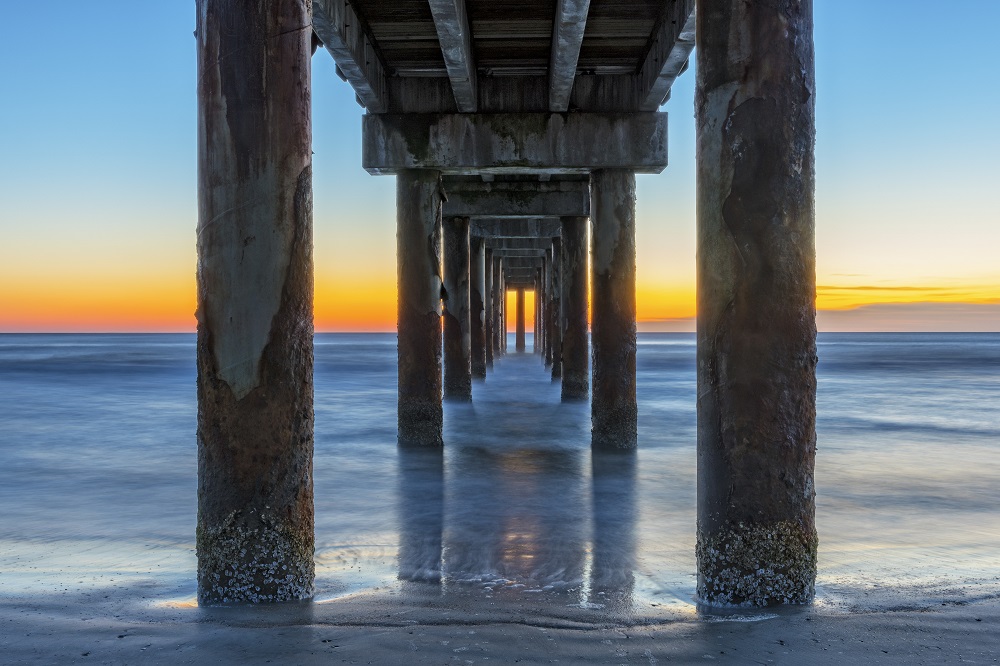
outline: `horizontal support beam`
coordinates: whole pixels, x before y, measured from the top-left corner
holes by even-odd
[[[560,236],[561,228],[559,220],[526,220],[520,219],[516,220],[502,219],[473,219],[470,224],[470,234],[490,238],[535,238],[546,237],[550,238]]]
[[[496,251],[503,250],[546,250],[551,248],[552,244],[552,237],[522,238],[511,238],[507,237],[493,238],[488,237],[484,239],[487,247]]]
[[[508,114],[364,114],[363,119],[362,165],[371,174],[393,174],[405,169],[434,169],[446,174],[515,173],[588,173],[594,169],[623,168],[642,173],[659,173],[667,166],[667,115],[663,113],[581,113],[565,114],[542,113]]]
[[[444,187],[447,197],[443,210],[445,216],[493,217],[498,218],[509,217],[590,216],[590,198],[589,181],[511,182],[500,181],[475,183],[466,181],[449,183],[446,178]]]
[[[568,111],[570,97],[577,70],[578,60],[586,26],[587,17],[589,10],[590,0],[557,0],[556,14],[553,23],[549,68],[549,111],[561,113]]]
[[[354,89],[360,103],[372,113],[383,113],[388,110],[387,84],[384,66],[378,53],[364,32],[361,22],[351,6],[346,0],[313,0],[313,30],[333,57],[336,64],[346,80]]]
[[[639,108],[644,111],[656,111],[669,97],[670,90],[675,79],[686,70],[689,57],[695,45],[696,19],[696,0],[676,0],[669,7],[658,28],[649,52],[639,73],[640,93]]]
[[[472,36],[465,5],[465,0],[429,0],[429,4],[458,111],[464,113],[472,113],[477,110],[476,71],[473,55]]]
[[[517,269],[531,269],[533,270],[541,266],[541,254],[537,257],[506,257],[504,260],[504,266],[506,270]]]
[[[546,253],[546,249],[514,249],[494,248],[493,251],[494,256],[509,257],[528,257],[539,258],[544,257]]]

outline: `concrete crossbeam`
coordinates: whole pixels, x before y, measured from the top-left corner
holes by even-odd
[[[472,36],[464,0],[428,0],[441,48],[442,54],[451,84],[458,111],[464,113],[474,113],[477,109],[477,77],[473,54]]]
[[[677,0],[670,7],[656,32],[650,49],[638,75],[640,100],[639,108],[644,111],[655,111],[669,99],[670,90],[675,79],[687,69],[689,57],[695,45],[696,21],[696,0]]]
[[[470,234],[492,239],[501,238],[539,238],[544,237],[551,238],[560,235],[560,220],[536,219],[531,220],[519,219],[515,220],[488,218],[486,219],[473,219],[470,224]]]
[[[574,81],[576,77],[577,66],[585,30],[590,0],[558,0],[555,18],[553,22],[552,44],[549,67],[549,111],[563,113],[567,111]]]
[[[663,113],[579,113],[565,114],[543,113],[497,113],[493,114],[366,114],[363,118],[362,164],[372,174],[393,174],[403,169],[435,169],[445,174],[588,173],[594,169],[623,168],[642,173],[659,173],[667,166],[667,115]]]
[[[495,248],[494,252],[496,256],[519,258],[540,258],[545,256],[546,249],[542,248],[524,249],[513,249]]]
[[[505,237],[487,237],[486,242],[487,246],[497,251],[504,250],[544,250],[551,247],[552,243],[552,237],[513,238]]]
[[[505,218],[577,216],[588,216],[590,212],[590,199],[588,180],[548,182],[450,182],[446,180],[444,185],[448,198],[444,205],[444,215],[475,217]]]
[[[533,270],[541,265],[541,255],[536,257],[514,256],[504,257],[504,264],[507,269],[531,268]]]
[[[343,78],[354,88],[359,102],[372,113],[385,113],[388,109],[388,99],[385,69],[378,52],[363,29],[361,23],[350,4],[341,0],[312,0],[312,24],[313,30],[333,57]]]

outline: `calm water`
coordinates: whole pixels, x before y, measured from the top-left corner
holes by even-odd
[[[484,384],[476,384],[474,405],[446,405],[445,452],[441,457],[398,452],[395,441],[395,335],[318,335],[316,343],[316,507],[318,599],[332,600],[355,594],[418,595],[470,609],[530,603],[553,615],[566,608],[596,616],[649,616],[691,609],[694,589],[695,461],[695,343],[691,335],[641,334],[638,356],[640,450],[634,459],[593,460],[589,446],[589,404],[564,405],[537,356],[508,354]],[[194,337],[185,335],[0,335],[0,599],[141,597],[152,603],[194,597],[196,484]],[[817,502],[821,543],[818,602],[834,611],[913,607],[974,600],[1000,593],[1000,334],[841,334],[820,336]]]

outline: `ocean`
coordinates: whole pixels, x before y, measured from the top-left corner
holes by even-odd
[[[635,457],[593,459],[590,448],[588,403],[563,404],[538,355],[508,353],[484,382],[475,384],[473,404],[445,404],[445,450],[441,457],[397,450],[395,435],[396,344],[394,334],[318,334],[315,349],[315,462],[317,601],[326,604],[364,594],[390,601],[408,595],[472,613],[531,606],[536,614],[601,619],[657,618],[695,612],[695,339],[689,334],[640,334],[638,350],[639,449]],[[0,342],[0,599],[94,602],[111,609],[137,603],[187,609],[195,597],[196,444],[195,345],[194,335],[1,335]],[[836,613],[960,604],[1000,594],[1000,334],[914,334],[820,334],[818,378],[817,520],[820,542],[816,605]]]

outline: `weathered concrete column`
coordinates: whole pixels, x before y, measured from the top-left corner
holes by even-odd
[[[519,285],[516,289],[516,322],[515,347],[517,352],[524,352],[526,349],[525,336],[525,288]]]
[[[561,249],[562,305],[562,400],[578,400],[587,398],[589,386],[588,369],[587,272],[587,217],[562,217],[561,222],[562,245]]]
[[[500,333],[502,325],[502,306],[504,294],[502,287],[501,265],[502,257],[495,256],[493,262],[493,297],[492,299],[493,307],[492,311],[493,315],[491,333],[492,331],[492,344],[494,352],[494,359],[502,355]]]
[[[494,261],[492,249],[486,247],[484,255],[485,270],[484,275],[485,282],[484,295],[485,299],[484,306],[484,317],[483,326],[484,346],[487,368],[492,370],[494,357],[494,332],[493,327],[495,322],[493,313],[494,293]]]
[[[444,220],[444,289],[443,293],[444,363],[444,398],[457,400],[471,400],[471,331],[470,308],[470,262],[469,217],[452,217]]]
[[[441,316],[441,196],[439,172],[423,170],[404,170],[397,175],[398,379],[398,440],[401,445],[442,446]]]
[[[637,443],[636,366],[635,223],[635,174],[629,170],[597,170],[591,174],[592,265],[592,325],[591,340],[593,367],[592,406],[592,445],[601,448],[632,449]]]
[[[507,280],[501,265],[501,271],[502,291],[503,297],[502,301],[501,322],[502,326],[501,337],[501,343],[502,353],[506,354],[508,349],[507,334],[508,325],[507,292]]]
[[[553,237],[552,242],[552,252],[553,258],[552,265],[552,308],[549,323],[552,342],[552,379],[556,380],[562,377],[562,364],[561,357],[563,320],[561,306],[562,281],[561,276],[561,237]]]
[[[544,282],[545,269],[544,262],[544,257],[542,257],[542,265],[538,270],[536,280],[535,303],[535,310],[536,312],[534,325],[536,338],[535,344],[536,352],[541,355],[544,362],[544,328],[542,324],[544,317],[545,287]]]
[[[545,268],[543,280],[544,286],[544,310],[541,324],[544,338],[544,363],[546,367],[551,367],[553,355],[551,328],[551,315],[553,304],[553,280],[552,249],[548,248],[545,252],[545,257],[543,261]]]
[[[197,340],[198,454],[197,576],[199,604],[284,601],[311,598],[314,588],[313,427],[313,313],[311,130],[310,99],[311,1],[281,0],[249,6],[229,0],[197,1],[198,110],[198,336]]]
[[[759,606],[810,601],[814,594],[817,546],[814,487],[816,366],[814,211],[814,61],[811,1],[788,0],[766,3],[721,0],[699,6],[697,17],[698,368],[698,595],[705,603]]]
[[[470,238],[470,303],[471,365],[472,377],[482,379],[486,377],[486,348],[484,330],[485,313],[484,306],[486,290],[485,263],[485,246],[482,237]]]
[[[539,316],[540,294],[541,292],[538,268],[535,272],[533,295],[534,293],[533,306],[533,353],[540,353]]]

